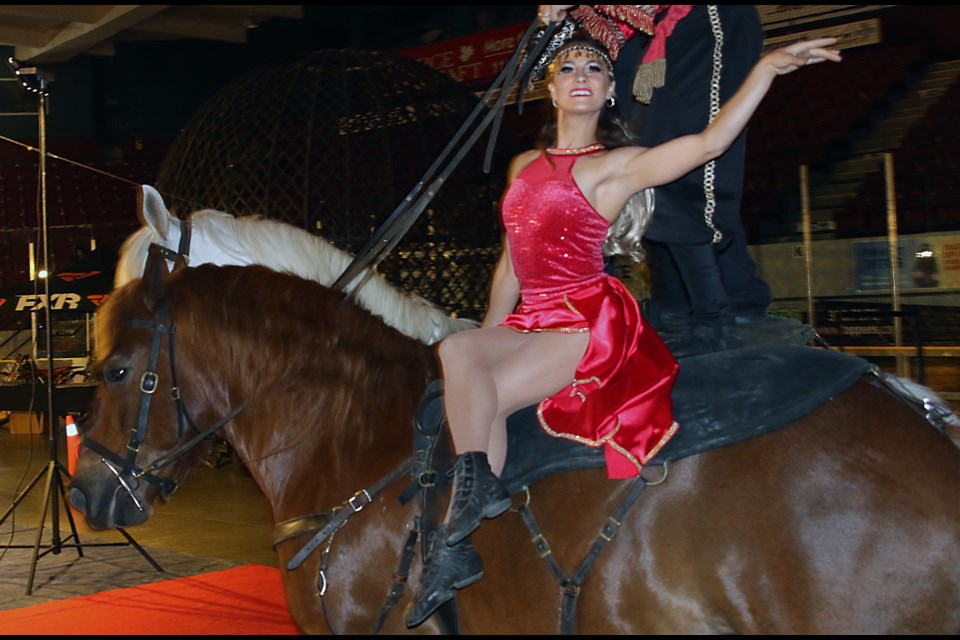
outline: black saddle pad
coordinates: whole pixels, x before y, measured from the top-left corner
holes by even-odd
[[[682,360],[673,394],[674,416],[679,425],[677,433],[650,463],[655,464],[682,458],[710,449],[734,443],[787,425],[834,398],[875,366],[863,359],[828,349],[803,346],[761,346],[715,353]],[[565,439],[549,437],[539,426],[534,405],[512,415],[508,421],[508,453],[502,480],[511,494],[547,475],[565,470],[605,466],[604,451]]]

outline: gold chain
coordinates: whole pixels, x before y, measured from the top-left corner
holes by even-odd
[[[712,123],[720,109],[720,79],[722,68],[723,31],[719,20],[718,9],[716,5],[707,6],[710,21],[715,41],[713,56],[713,66],[710,91],[709,118],[708,123]],[[713,220],[716,206],[715,185],[715,170],[716,160],[711,160],[704,166],[704,179],[703,183],[705,198],[704,220],[706,224],[713,232],[713,244],[719,243],[723,236],[722,232],[715,227]]]

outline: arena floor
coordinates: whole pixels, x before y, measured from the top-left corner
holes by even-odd
[[[0,429],[0,508],[6,515],[0,527],[0,609],[12,609],[65,598],[250,564],[278,565],[271,547],[272,519],[266,499],[239,462],[233,461],[229,453],[194,469],[168,503],[157,505],[154,517],[146,524],[124,530],[137,545],[133,545],[118,530],[92,531],[80,516],[75,517],[76,537],[66,516],[67,506],[58,497],[59,515],[56,523],[52,515],[52,499],[43,515],[47,480],[51,477],[50,442],[46,435],[13,432],[7,427]],[[58,448],[58,459],[65,464],[64,446]],[[25,493],[26,488],[38,477],[38,481]],[[38,531],[41,543],[36,548]]]

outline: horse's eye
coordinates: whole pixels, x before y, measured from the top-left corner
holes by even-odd
[[[104,375],[105,379],[109,382],[120,382],[127,375],[127,370],[123,368],[118,367],[116,368],[110,368],[106,370]]]

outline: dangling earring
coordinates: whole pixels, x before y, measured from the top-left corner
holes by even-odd
[[[616,103],[616,100],[614,96],[611,96],[607,99],[606,103],[608,107],[614,107]]]
[[[554,108],[558,108],[558,105],[555,99],[556,98],[552,99],[552,105]]]

